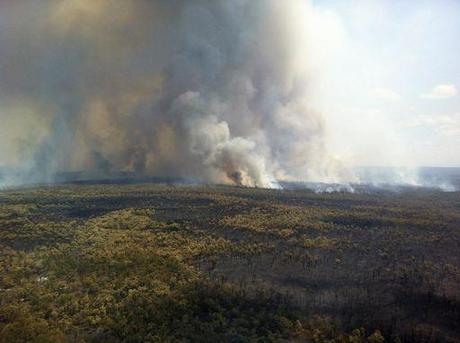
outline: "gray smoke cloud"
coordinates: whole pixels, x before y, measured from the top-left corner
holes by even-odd
[[[85,170],[101,177],[119,170],[144,175],[185,177],[214,182],[263,187],[277,187],[277,180],[316,180],[337,181],[342,177],[337,162],[327,155],[323,117],[309,106],[316,71],[310,64],[309,23],[312,10],[308,2],[303,0],[175,0],[127,1],[113,0],[7,1],[0,2],[0,105],[1,133],[0,164],[16,167],[27,181],[51,181],[57,172]]]

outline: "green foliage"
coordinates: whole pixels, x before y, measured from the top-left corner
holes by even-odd
[[[174,186],[150,185],[122,185],[64,186],[0,192],[0,342],[312,342],[316,343],[447,342],[458,340],[460,272],[458,256],[460,195],[456,193],[362,194],[316,194],[305,191],[283,191],[213,186]]]

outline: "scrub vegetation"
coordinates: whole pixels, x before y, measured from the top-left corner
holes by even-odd
[[[150,184],[95,184],[91,185],[68,185],[4,191],[0,193],[0,342],[325,342],[349,343],[412,342],[460,342],[460,193],[445,193],[421,189],[393,192],[316,194],[307,190],[270,190],[233,187]]]

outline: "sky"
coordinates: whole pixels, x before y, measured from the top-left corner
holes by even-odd
[[[315,0],[313,4],[324,27],[320,45],[326,46],[327,51],[320,54],[327,66],[322,68],[321,86],[317,90],[316,98],[328,121],[331,151],[342,159],[358,165],[460,166],[460,1],[454,0],[427,1],[357,0]]]
[[[189,177],[207,181],[269,187],[277,186],[277,180],[340,182],[359,182],[354,166],[418,167],[423,166],[460,167],[460,0],[283,0],[97,0],[5,0],[0,2],[0,165],[19,170],[23,180],[51,181],[60,172],[90,171],[93,177],[102,177],[120,171],[149,175]]]

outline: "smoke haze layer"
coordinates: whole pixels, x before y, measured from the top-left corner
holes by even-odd
[[[323,117],[309,107],[309,89],[315,80],[309,57],[308,26],[311,9],[307,2],[301,0],[225,1],[194,0],[154,1],[67,0],[63,1],[5,1],[0,4],[0,46],[2,121],[3,145],[1,164],[15,166],[27,180],[50,181],[57,172],[84,170],[102,176],[118,171],[133,172],[140,175],[166,175],[251,186],[274,187],[277,179],[336,178],[336,166],[325,150]]]
[[[342,166],[328,151],[328,134],[323,115],[313,106],[318,76],[325,66],[317,47],[324,45],[326,35],[311,4],[304,0],[193,0],[118,1],[114,0],[10,1],[0,2],[0,165],[16,171],[1,182],[8,184],[53,181],[57,173],[84,171],[90,177],[101,178],[125,172],[140,176],[162,176],[192,179],[208,182],[263,187],[278,187],[278,181],[343,182],[360,182],[359,175]]]

